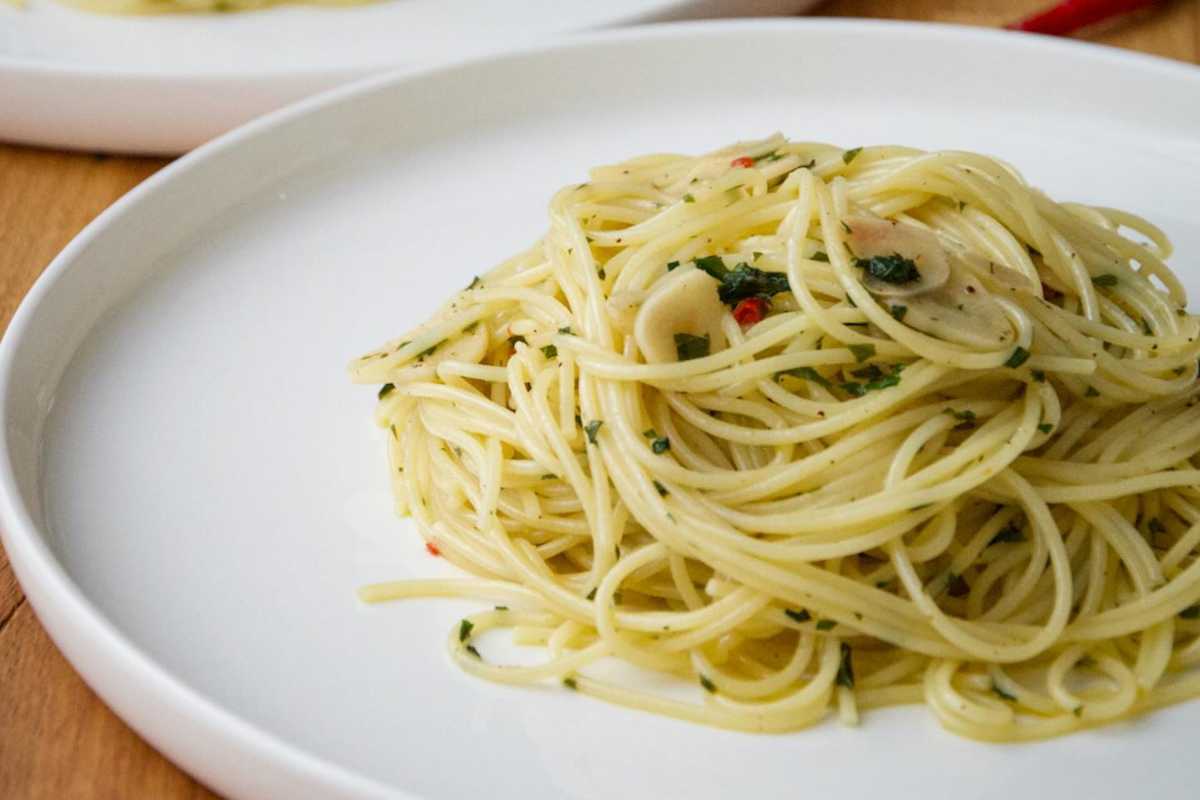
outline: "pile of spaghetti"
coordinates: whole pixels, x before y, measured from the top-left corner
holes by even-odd
[[[380,384],[377,418],[388,434],[397,509],[411,515],[429,547],[475,577],[372,585],[361,592],[368,601],[421,596],[475,597],[496,605],[455,625],[448,642],[455,662],[473,675],[509,683],[553,682],[614,703],[732,729],[785,732],[834,714],[851,723],[867,708],[922,702],[954,733],[986,740],[1035,739],[1109,722],[1200,693],[1200,415],[1197,373],[1199,319],[1187,313],[1184,290],[1164,262],[1171,247],[1156,227],[1124,211],[1052,201],[1004,163],[972,153],[790,142],[778,136],[701,156],[652,155],[593,170],[590,182],[562,189],[550,203],[550,230],[538,244],[472,281],[424,324],[351,364],[355,381]],[[697,697],[649,691],[641,679],[600,679],[596,662],[611,659],[688,681]],[[546,654],[533,666],[495,663],[478,636],[498,627]]]

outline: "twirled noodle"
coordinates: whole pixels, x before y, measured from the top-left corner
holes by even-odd
[[[976,154],[883,147],[847,149],[774,137],[702,156],[652,155],[593,170],[590,182],[561,190],[550,203],[550,230],[538,244],[475,280],[421,327],[352,363],[355,381],[382,384],[377,418],[388,431],[397,510],[412,516],[431,549],[477,577],[459,580],[401,582],[364,588],[366,601],[453,594],[501,603],[464,621],[448,635],[452,657],[470,674],[511,684],[555,680],[610,702],[728,728],[782,732],[819,721],[831,707],[852,723],[862,709],[923,701],[951,731],[987,740],[1035,739],[1116,720],[1200,693],[1200,517],[1198,319],[1186,312],[1183,288],[1164,263],[1171,249],[1163,233],[1131,213],[1051,201],[1004,163]],[[701,702],[688,702],[590,676],[588,666],[607,657],[698,683]],[[472,642],[495,627],[547,652],[537,667],[494,664]]]

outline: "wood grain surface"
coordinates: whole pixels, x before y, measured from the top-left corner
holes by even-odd
[[[4,553],[0,550],[0,798],[211,798],[216,796],[170,764],[113,715],[72,670],[48,638],[21,593]],[[167,162],[163,160],[97,156],[0,145],[0,330],[6,327],[18,303],[53,256],[99,212]],[[1086,33],[1080,38],[1200,64],[1200,0],[1174,0],[1155,10]],[[834,0],[821,6],[819,15],[927,20],[996,27],[1045,6],[1050,0]]]

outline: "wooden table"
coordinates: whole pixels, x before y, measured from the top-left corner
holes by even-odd
[[[111,713],[74,672],[45,634],[24,598],[5,557],[0,550],[0,798],[213,798],[213,794],[169,763]],[[0,328],[6,326],[22,296],[55,254],[100,211],[163,165],[166,160],[75,154],[0,145]],[[822,15],[931,20],[994,26],[1046,4],[1047,0],[834,0],[821,7]],[[1096,41],[1200,64],[1200,1],[1176,0],[1157,13],[1138,17],[1090,35]]]

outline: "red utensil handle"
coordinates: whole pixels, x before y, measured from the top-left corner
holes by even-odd
[[[1161,0],[1066,0],[1024,19],[1006,26],[1010,29],[1052,35],[1067,35],[1077,30],[1102,21],[1156,4]]]

